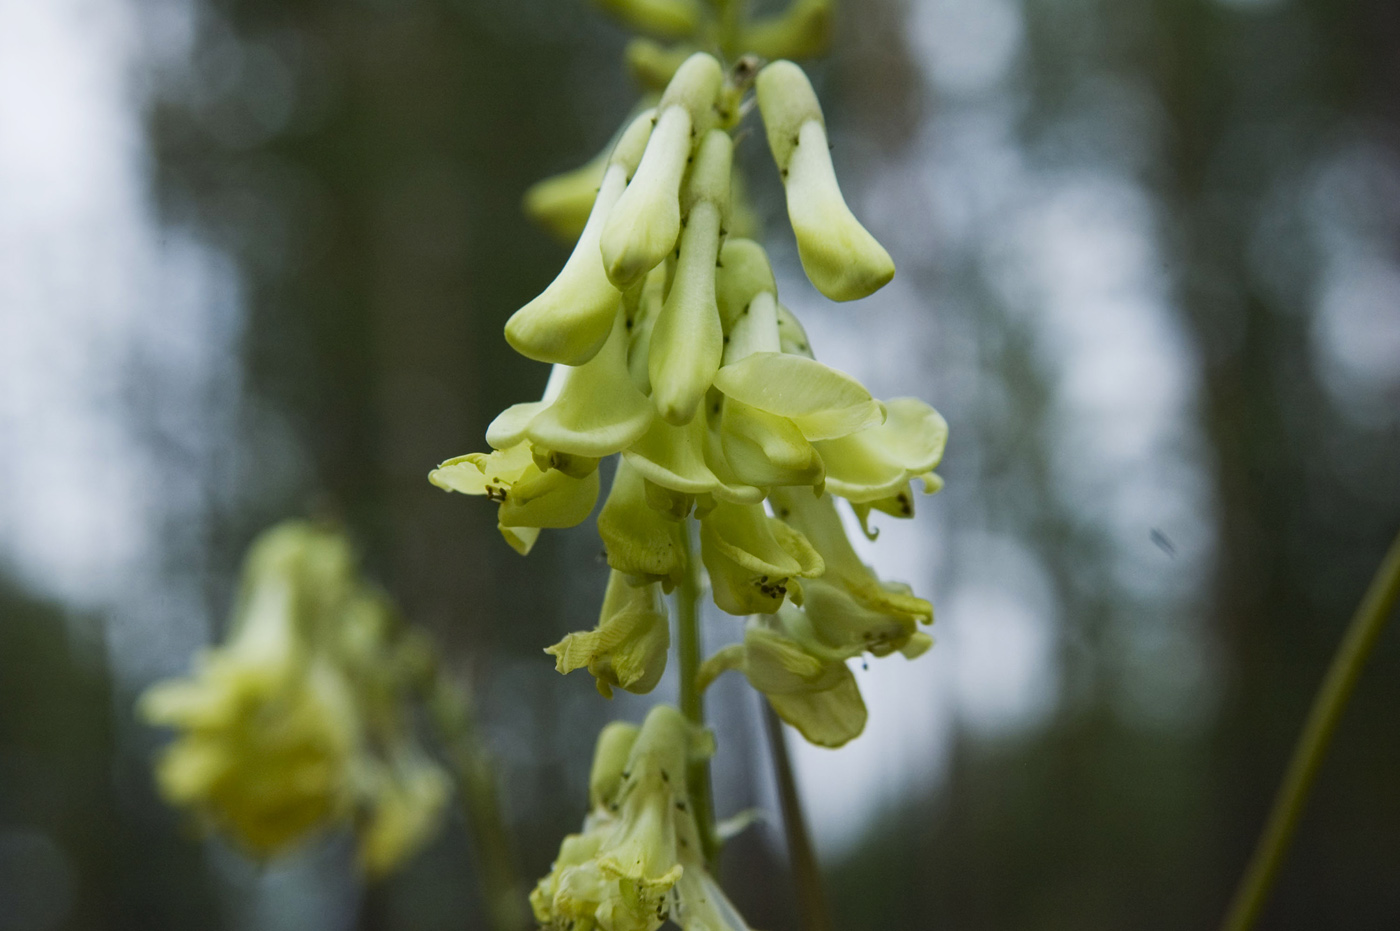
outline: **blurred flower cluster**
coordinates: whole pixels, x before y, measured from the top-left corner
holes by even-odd
[[[157,775],[162,794],[261,859],[276,855],[333,826],[349,824],[357,835],[360,866],[372,876],[391,870],[434,834],[450,789],[450,779],[415,736],[411,699],[432,675],[432,652],[422,640],[402,626],[385,597],[358,578],[350,545],[338,532],[293,521],[264,533],[250,549],[227,642],[200,655],[192,677],[156,683],[141,697],[140,710],[149,722],[174,728],[178,735],[158,761]]]

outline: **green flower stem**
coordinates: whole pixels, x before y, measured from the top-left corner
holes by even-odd
[[[1222,925],[1222,931],[1248,931],[1259,915],[1289,844],[1333,733],[1362,670],[1400,596],[1400,536],[1396,538],[1379,567],[1335,655],[1318,692],[1277,795],[1268,820]]]
[[[718,42],[724,57],[732,62],[742,51],[739,46],[741,28],[745,17],[747,4],[746,0],[714,0],[719,27]]]
[[[690,722],[699,727],[705,726],[703,693],[697,681],[701,652],[699,622],[701,597],[700,568],[691,542],[692,522],[687,518],[681,538],[686,570],[676,592],[678,661],[680,681],[679,702],[681,711]],[[700,760],[691,764],[686,778],[692,807],[705,849],[706,862],[712,865],[719,851],[714,824],[708,760]]]
[[[496,776],[490,755],[482,743],[476,728],[469,696],[438,673],[429,688],[426,703],[430,719],[453,773],[480,875],[492,931],[525,931],[533,926],[526,908],[526,890],[520,880],[508,831],[501,813]]]
[[[796,784],[785,742],[782,723],[768,703],[764,701],[764,715],[781,808],[786,839],[802,927],[807,931],[832,931],[833,926],[819,866],[808,830],[801,800]]]

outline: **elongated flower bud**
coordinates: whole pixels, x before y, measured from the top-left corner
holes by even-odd
[[[718,61],[706,53],[696,53],[682,64],[663,95],[656,112],[655,125],[635,174],[609,215],[600,242],[603,265],[610,280],[619,289],[627,289],[674,250],[680,231],[681,209],[680,201],[681,183],[694,145],[715,122],[714,106],[724,77]]]
[[[832,167],[823,116],[814,91],[802,69],[789,61],[776,61],[761,70],[755,85],[770,148],[784,180],[789,216],[795,234],[802,266],[815,287],[831,300],[846,301],[868,296],[890,281],[896,269],[888,253],[856,219],[844,201]]]
[[[617,143],[602,179],[601,187],[575,249],[554,281],[540,295],[516,312],[506,324],[505,334],[512,347],[526,357],[545,362],[580,365],[592,358],[609,338],[620,294],[610,281],[599,256],[599,241],[606,222],[637,166],[650,134],[652,113],[648,112],[634,119]]]
[[[675,278],[652,333],[648,366],[654,404],[659,414],[672,424],[686,424],[693,418],[720,365],[723,352],[723,335],[715,294],[715,273],[725,209],[728,201],[728,180],[732,164],[732,142],[726,132],[717,129],[709,131],[700,147],[685,195],[690,208],[681,238]]]

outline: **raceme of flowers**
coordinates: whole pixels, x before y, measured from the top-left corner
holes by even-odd
[[[857,380],[816,360],[799,321],[780,303],[767,255],[756,241],[731,235],[734,138],[750,81],[780,175],[803,267],[821,293],[840,301],[865,297],[889,281],[895,269],[887,253],[850,212],[836,183],[820,106],[803,70],[789,61],[775,61],[754,73],[743,63],[727,75],[716,58],[700,51],[681,62],[654,106],[629,119],[602,160],[598,187],[572,253],[552,284],[508,320],[505,337],[519,353],[554,365],[543,398],[508,407],[487,429],[490,451],[447,460],[430,477],[440,487],[497,501],[500,532],[517,551],[528,554],[542,529],[575,526],[590,516],[601,493],[599,460],[621,454],[597,522],[612,573],[597,629],[569,635],[549,649],[562,673],[587,667],[606,696],[615,688],[645,693],[660,679],[670,638],[664,598],[687,572],[687,519],[699,521],[699,554],[719,609],[754,619],[744,644],[713,658],[705,682],[726,669],[742,670],[781,715],[814,742],[836,747],[860,733],[866,710],[843,662],[861,653],[917,655],[932,642],[916,628],[932,619],[930,603],[875,575],[853,552],[833,500],[844,497],[864,524],[873,509],[902,519],[914,514],[913,482],[934,492],[947,426],[934,409],[913,397],[878,401]],[[559,204],[559,228],[578,204],[557,192],[577,180],[551,180],[556,194],[528,199],[537,213]]]
[[[148,722],[173,728],[178,733],[157,762],[157,784],[168,801],[189,811],[201,824],[221,831],[258,858],[272,857],[331,827],[348,824],[357,835],[359,864],[369,875],[383,875],[416,851],[436,831],[450,787],[449,777],[421,746],[413,732],[406,697],[432,664],[426,645],[401,627],[386,599],[358,579],[350,546],[341,534],[306,523],[288,522],[262,534],[249,551],[228,641],[200,655],[192,677],[156,683],[142,697],[138,708]]]

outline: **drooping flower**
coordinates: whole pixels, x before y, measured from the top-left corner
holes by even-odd
[[[780,718],[800,731],[809,742],[821,746],[838,748],[861,734],[867,719],[867,711],[854,677],[845,661],[857,652],[830,648],[818,639],[803,611],[786,605],[775,615],[751,619],[743,642],[723,648],[703,664],[698,677],[702,689],[729,668],[742,671],[752,687],[763,693]]]
[[[536,462],[529,442],[525,441],[487,454],[475,453],[448,460],[429,474],[430,481],[442,489],[472,495],[481,495],[499,503],[498,526],[505,540],[522,555],[528,554],[538,537],[540,529],[572,527],[580,523],[591,513],[599,493],[599,480],[595,469],[580,479],[556,468],[541,469]]]
[[[590,631],[572,633],[544,651],[556,657],[556,670],[564,674],[585,667],[595,678],[599,692],[610,699],[614,687],[640,694],[652,691],[664,671],[669,643],[669,617],[658,583],[632,584],[620,571],[611,572],[597,628]]]
[[[756,81],[758,105],[762,114],[770,148],[785,185],[789,215],[804,271],[819,291],[832,300],[847,301],[867,296],[890,282],[896,269],[888,253],[852,214],[841,193],[831,161],[824,120],[818,100],[803,70],[789,61],[773,61],[760,72]]]
[[[611,332],[620,296],[604,269],[599,249],[603,228],[636,169],[651,131],[652,114],[647,112],[633,119],[614,147],[587,220],[572,253],[557,277],[542,293],[515,313],[506,323],[506,339],[522,355],[540,361],[579,366],[593,357],[603,346]]]
[[[717,128],[706,134],[698,149],[685,189],[685,226],[680,238],[674,278],[652,330],[647,362],[653,402],[659,414],[671,424],[684,425],[694,417],[721,363],[724,337],[715,295],[715,270],[729,198],[729,180],[732,162],[732,143],[728,134]]]
[[[932,606],[928,601],[914,596],[907,586],[880,580],[856,555],[829,494],[819,497],[804,489],[774,489],[771,498],[777,516],[801,532],[823,558],[825,570],[821,577],[803,584],[803,608],[819,641],[836,650],[864,650],[881,657],[897,650],[912,658],[928,648],[931,638],[917,630],[917,624],[932,622]]]

